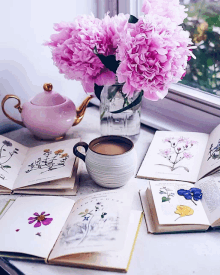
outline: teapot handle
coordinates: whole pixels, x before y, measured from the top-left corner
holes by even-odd
[[[6,112],[4,106],[5,102],[10,98],[12,98],[17,99],[18,103],[13,107],[19,110],[18,111],[21,113],[22,111],[22,107],[20,106],[21,104],[20,100],[17,96],[13,95],[6,95],[3,99],[1,103],[2,110],[6,117],[10,119],[14,122],[24,127],[25,127],[24,123],[21,121],[19,121],[13,118],[9,115]]]

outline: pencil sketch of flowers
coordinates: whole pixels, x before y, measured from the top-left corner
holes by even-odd
[[[45,212],[41,212],[41,214],[39,214],[36,212],[32,215],[34,215],[34,217],[30,217],[28,218],[29,222],[29,224],[31,224],[35,222],[36,222],[34,226],[35,227],[40,227],[42,223],[44,226],[45,224],[45,226],[50,224],[52,222],[53,218],[47,218],[47,216],[51,215],[49,214],[44,214],[47,212],[43,211]]]
[[[216,160],[220,159],[220,139],[219,139],[217,144],[214,148],[213,143],[210,145],[209,152],[208,151],[209,156],[207,160],[207,161],[211,159],[215,160],[216,158]]]
[[[56,150],[54,153],[49,149],[45,149],[43,152],[43,157],[40,157],[36,160],[27,166],[30,168],[24,172],[28,173],[35,170],[44,170],[40,172],[42,173],[41,174],[46,172],[61,168],[65,166],[65,163],[69,156],[66,152],[65,154],[63,149]]]
[[[174,191],[166,187],[161,187],[159,191],[159,194],[166,195],[162,197],[162,202],[170,201],[168,202],[170,202],[172,196],[173,198],[174,194],[172,191]]]
[[[119,217],[114,215],[109,215],[104,209],[104,205],[98,202],[94,205],[94,208],[90,210],[86,209],[78,214],[83,219],[73,224],[68,224],[62,234],[61,240],[61,244],[72,245],[77,246],[83,243],[85,244],[86,242],[103,240],[107,241],[111,241],[115,239],[115,235],[118,230],[119,225]]]
[[[181,137],[177,138],[171,137],[163,139],[165,140],[162,141],[169,144],[169,148],[167,148],[164,150],[160,150],[159,153],[161,156],[165,158],[170,165],[160,164],[155,164],[157,165],[164,166],[170,168],[171,171],[174,171],[175,169],[182,168],[186,171],[189,172],[189,168],[185,166],[178,166],[176,165],[184,159],[190,160],[193,156],[189,151],[194,145],[198,143],[197,141],[191,140],[189,138]]]
[[[10,141],[6,140],[4,140],[0,149],[0,169],[4,171],[5,172],[9,172],[6,170],[11,168],[11,167],[8,163],[11,158],[12,158],[14,154],[18,154],[19,149],[17,148],[13,149],[9,148],[13,146],[13,145]],[[5,176],[1,174],[0,178],[3,179],[5,179]]]

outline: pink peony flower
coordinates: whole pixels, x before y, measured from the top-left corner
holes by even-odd
[[[111,85],[115,83],[115,74],[104,66],[98,57],[93,52],[96,45],[98,53],[106,56],[111,55],[115,55],[117,46],[120,38],[120,32],[123,31],[124,27],[127,23],[128,17],[123,14],[120,14],[111,18],[107,13],[103,20],[96,18],[92,15],[86,16],[86,15],[77,17],[73,23],[65,23],[55,24],[54,28],[58,33],[51,36],[51,41],[44,43],[52,48],[52,57],[55,64],[59,69],[60,73],[64,74],[67,79],[72,79],[81,81],[85,91],[88,93],[94,93],[94,84],[101,85]]]
[[[189,37],[189,33],[185,31],[179,26],[168,18],[151,14],[148,15],[141,17],[136,24],[127,24],[127,28],[125,32],[122,33],[121,38],[116,55],[117,59],[121,61],[117,73],[118,79],[120,83],[125,83],[122,92],[131,96],[132,96],[134,92],[143,90],[145,98],[155,101],[164,98],[168,91],[169,84],[178,82],[185,71],[188,57],[192,53],[187,46],[191,44],[191,40]]]
[[[186,10],[187,12],[187,10],[184,5],[180,5],[178,0],[144,0],[143,4],[142,9],[141,11],[146,14],[158,15],[169,18],[178,25],[182,23],[183,23],[183,21],[187,16]]]
[[[31,224],[35,222],[36,222],[34,226],[35,227],[40,227],[42,223],[44,225],[48,225],[52,222],[53,218],[47,218],[47,216],[51,215],[49,214],[45,214],[45,212],[43,212],[40,214],[39,215],[36,211],[33,215],[36,217],[32,217],[28,218],[29,222],[29,224]]]

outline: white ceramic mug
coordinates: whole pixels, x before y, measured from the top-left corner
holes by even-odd
[[[93,140],[88,144],[84,142],[80,142],[75,145],[73,149],[73,153],[84,161],[86,165],[87,170],[92,179],[99,185],[103,187],[111,188],[115,188],[120,187],[124,185],[135,175],[137,163],[137,157],[133,142],[129,139],[121,136],[103,136]],[[77,150],[80,145],[85,148],[86,155],[84,155]]]

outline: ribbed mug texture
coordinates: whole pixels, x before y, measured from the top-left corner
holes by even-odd
[[[91,177],[98,185],[109,188],[113,188],[120,187],[124,185],[135,175],[137,162],[137,157],[136,152],[133,147],[131,150],[120,155],[104,155],[96,153],[89,149],[87,152],[85,161],[87,170]]]

